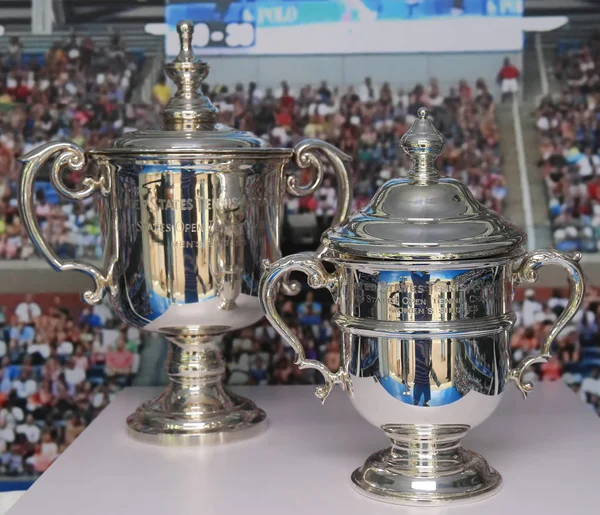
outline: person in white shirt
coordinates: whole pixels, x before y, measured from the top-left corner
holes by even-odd
[[[14,427],[8,425],[6,420],[2,419],[0,421],[0,442],[4,443],[3,447],[15,441],[15,436]]]
[[[39,442],[41,436],[41,432],[40,428],[36,425],[33,416],[28,413],[25,423],[18,425],[16,429],[16,433],[25,435],[29,443],[34,444]]]
[[[537,121],[536,125],[538,129],[542,132],[546,132],[550,129],[551,125],[550,119],[546,116],[540,116]]]
[[[132,326],[128,326],[126,335],[128,343],[129,342],[133,342],[137,344],[139,344],[141,340],[141,332],[139,329]]]
[[[23,411],[20,407],[16,406],[6,405],[5,403],[5,407],[0,411],[0,420],[4,420],[8,427],[14,428],[17,424],[24,420],[24,415]]]
[[[590,376],[586,378],[582,381],[580,390],[580,394],[584,402],[588,403],[592,403],[594,400],[594,398],[600,399],[600,368],[594,368],[592,371]]]
[[[46,431],[42,434],[41,449],[41,453],[49,459],[55,459],[58,455],[58,445],[53,441],[51,432]]]
[[[525,298],[522,305],[522,325],[525,327],[531,327],[535,324],[536,318],[536,314],[543,311],[543,307],[541,303],[534,300],[535,292],[532,288],[525,291]]]
[[[23,369],[20,378],[13,382],[13,388],[16,393],[18,398],[22,399],[26,399],[37,391],[37,384],[35,380],[31,377],[31,373],[27,370]]]
[[[73,346],[72,342],[65,340],[58,346],[56,351],[58,356],[68,356],[73,354],[74,347]]]
[[[33,297],[31,294],[27,294],[24,301],[16,306],[15,313],[20,323],[27,324],[33,323],[42,313],[40,305],[33,301]]]
[[[27,354],[32,355],[36,353],[39,353],[41,357],[45,360],[49,358],[51,353],[51,349],[49,344],[45,341],[41,341],[35,344],[35,342],[27,346]]]
[[[74,387],[79,384],[86,380],[86,372],[81,368],[75,366],[75,361],[70,358],[64,371],[64,375],[66,383],[71,387]]]
[[[371,77],[366,77],[362,85],[360,86],[358,94],[361,101],[366,103],[369,102],[374,103],[377,99],[377,89],[373,83]]]
[[[579,173],[580,178],[584,181],[592,179],[600,170],[600,157],[596,154],[592,154],[592,148],[587,147],[584,152],[584,153],[577,162]]]
[[[93,306],[92,310],[95,315],[99,316],[104,326],[107,322],[113,318],[113,314],[110,308],[107,304],[107,301],[103,302],[103,303]]]
[[[563,309],[567,306],[569,300],[563,296],[560,290],[555,289],[552,293],[552,297],[548,300],[547,304],[550,309],[557,315],[561,313]],[[582,313],[581,309],[579,313]]]
[[[337,203],[337,195],[335,189],[331,183],[331,179],[326,178],[321,189],[318,194],[317,206],[316,213],[317,217],[325,218],[327,221],[334,216]]]

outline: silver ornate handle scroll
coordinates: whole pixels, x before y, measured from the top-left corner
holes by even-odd
[[[34,183],[36,175],[41,167],[50,159],[56,155],[50,175],[51,183],[63,197],[73,200],[83,200],[99,190],[106,197],[110,189],[110,178],[104,173],[97,179],[87,176],[82,179],[82,188],[74,191],[70,189],[64,184],[61,174],[65,166],[74,171],[82,170],[86,164],[86,157],[82,148],[72,143],[57,142],[44,145],[27,154],[21,159],[24,165],[20,178],[19,189],[19,204],[21,216],[26,229],[37,250],[56,271],[70,271],[74,270],[83,272],[92,278],[95,283],[95,290],[89,290],[83,293],[83,300],[89,304],[95,304],[101,300],[105,290],[109,285],[109,278],[92,265],[76,261],[63,262],[45,240],[35,215],[34,196]]]
[[[324,176],[323,165],[320,154],[326,157],[331,164],[333,168],[337,182],[338,190],[336,211],[332,221],[332,226],[338,224],[348,216],[351,200],[350,180],[344,163],[352,159],[336,147],[324,141],[308,139],[301,142],[294,148],[295,163],[301,168],[314,167],[316,172],[312,182],[306,185],[299,185],[297,176],[293,175],[287,177],[286,187],[289,194],[302,197],[315,193],[322,184]]]
[[[544,265],[552,264],[564,267],[568,272],[571,292],[569,302],[555,323],[547,337],[538,356],[529,356],[523,359],[516,368],[510,371],[510,379],[513,380],[525,398],[534,386],[529,382],[523,382],[522,375],[532,364],[546,362],[551,356],[551,345],[562,330],[571,320],[579,308],[584,297],[585,289],[582,270],[579,263],[582,256],[579,252],[567,254],[551,250],[538,250],[527,254],[518,268],[514,273],[514,279],[515,283],[528,282],[535,282],[537,278],[537,270]]]
[[[301,168],[313,167],[316,172],[311,183],[304,185],[299,185],[297,175],[287,175],[286,190],[292,196],[303,197],[313,194],[321,187],[324,177],[323,163],[321,156],[325,156],[333,168],[337,183],[337,205],[331,226],[337,225],[348,216],[351,205],[351,188],[349,176],[344,164],[352,159],[336,147],[322,140],[309,139],[300,142],[294,149],[294,160],[297,166]],[[300,283],[287,279],[281,283],[282,289],[286,295],[296,295],[300,290]],[[316,253],[319,254],[320,248]]]
[[[312,253],[304,253],[286,257],[271,264],[267,259],[263,263],[265,270],[261,278],[259,295],[263,309],[269,321],[280,335],[294,350],[296,354],[295,364],[301,369],[314,369],[321,373],[325,379],[326,385],[316,387],[315,395],[324,402],[335,384],[339,384],[343,390],[349,390],[351,385],[349,376],[342,366],[337,372],[330,371],[326,365],[317,360],[307,359],[301,342],[285,323],[277,311],[276,302],[279,282],[291,272],[295,270],[304,272],[307,276],[309,285],[313,288],[327,288],[336,302],[340,285],[338,276],[327,272],[318,258]]]

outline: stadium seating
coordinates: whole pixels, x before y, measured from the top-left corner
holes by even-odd
[[[0,300],[0,357],[2,364],[0,371],[0,476],[19,477],[32,477],[42,473],[114,396],[124,386],[129,385],[139,369],[140,355],[143,345],[140,332],[122,325],[106,306],[101,305],[93,309],[81,306],[80,301],[69,303],[57,296],[45,294],[35,298],[29,295],[16,299],[12,295],[10,307],[5,300]],[[115,369],[111,364],[116,362],[125,368]]]
[[[558,46],[554,69],[556,77],[564,86],[562,93],[542,99],[537,111],[536,122],[540,138],[540,165],[547,186],[549,213],[552,224],[554,243],[559,250],[571,251],[596,252],[600,249],[600,159],[598,153],[600,142],[597,131],[600,85],[600,75],[597,66],[597,40],[588,43],[568,41]]]

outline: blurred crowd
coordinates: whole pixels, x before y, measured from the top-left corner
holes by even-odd
[[[86,426],[110,401],[121,388],[129,384],[139,368],[139,354],[142,341],[138,330],[121,325],[105,305],[74,311],[65,308],[59,296],[41,306],[32,295],[28,295],[12,309],[0,308],[0,476],[34,476],[42,473],[67,448]]]
[[[114,137],[140,126],[144,120],[137,108],[128,103],[136,82],[142,58],[127,54],[117,34],[104,48],[98,47],[91,38],[73,36],[67,41],[57,42],[43,55],[24,53],[22,44],[16,36],[11,39],[8,53],[0,56],[0,259],[28,259],[34,252],[18,215],[16,200],[17,179],[21,166],[18,159],[40,145],[53,141],[70,140],[86,148],[106,146]],[[61,257],[72,257],[98,253],[99,247],[99,214],[92,200],[77,204],[61,200],[47,181],[38,181],[36,188],[36,212],[46,239],[52,243]],[[65,173],[65,183],[70,187],[79,183],[80,172]]]
[[[578,392],[584,402],[600,416],[600,293],[597,289],[588,287],[583,304],[571,322],[563,330],[552,347],[552,358],[546,363],[533,365],[523,376],[525,380],[535,380],[553,381],[563,379],[573,391]],[[539,353],[540,348],[555,322],[567,305],[568,301],[566,293],[560,290],[554,290],[550,298],[543,302],[539,302],[535,290],[530,289],[525,292],[525,297],[519,307],[517,327],[512,334],[511,345],[513,363],[517,363],[528,355]]]
[[[464,80],[448,91],[441,91],[436,79],[408,90],[393,88],[389,83],[375,84],[368,76],[361,85],[342,90],[324,82],[294,90],[283,80],[277,89],[261,89],[257,84],[204,87],[219,110],[219,121],[242,130],[248,130],[268,139],[273,146],[291,147],[304,138],[320,138],[332,143],[353,158],[354,209],[364,206],[382,183],[393,177],[406,176],[410,164],[399,148],[399,140],[414,120],[419,106],[428,107],[436,125],[448,140],[446,151],[438,163],[444,174],[455,177],[468,184],[475,197],[500,213],[507,193],[493,99],[484,80],[479,79],[473,85]],[[127,54],[117,34],[106,48],[99,48],[91,38],[73,35],[68,41],[57,42],[43,55],[25,54],[18,38],[12,39],[8,54],[0,57],[0,259],[27,259],[35,253],[18,215],[15,197],[16,181],[20,168],[18,158],[40,145],[52,141],[70,140],[87,149],[107,146],[111,140],[126,132],[156,125],[158,112],[173,93],[164,77],[153,88],[153,106],[131,105],[130,98],[137,81],[141,58]],[[98,210],[94,198],[75,203],[62,200],[47,181],[36,182],[36,213],[45,236],[61,258],[100,258],[101,250]],[[296,244],[314,243],[333,216],[338,201],[334,177],[327,177],[323,187],[313,196],[288,199],[285,222],[295,229]],[[83,172],[67,172],[64,178],[68,187],[77,186]],[[298,171],[303,182],[310,182],[312,169]]]
[[[360,86],[343,89],[329,85],[324,81],[317,85],[306,85],[296,91],[283,80],[278,88],[261,88],[255,83],[207,88],[206,92],[219,109],[219,118],[222,123],[263,136],[274,146],[291,147],[306,138],[319,138],[336,146],[352,158],[351,170],[354,189],[353,210],[365,206],[378,188],[390,178],[406,176],[411,163],[399,148],[399,140],[415,119],[419,107],[427,106],[436,126],[447,139],[446,151],[437,163],[443,173],[466,183],[476,198],[494,210],[502,212],[507,191],[502,169],[502,160],[494,100],[484,80],[479,78],[473,86],[463,80],[448,91],[441,91],[436,78],[426,85],[419,84],[410,90],[395,89],[388,83],[376,84],[368,76]],[[321,189],[314,196],[287,199],[286,214],[291,227],[315,227],[317,236],[327,227],[335,211],[337,200],[334,178],[328,178]],[[155,89],[156,102],[164,102],[167,97],[163,80]],[[301,183],[309,183],[312,170],[301,170]]]
[[[597,252],[600,248],[600,139],[600,39],[594,39],[585,44],[572,47],[559,46],[554,69],[556,77],[565,84],[562,93],[542,99],[536,114],[536,123],[540,138],[540,165],[546,182],[549,199],[549,210],[555,246],[560,250],[571,251]]]

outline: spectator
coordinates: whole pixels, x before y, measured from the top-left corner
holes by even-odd
[[[37,385],[34,379],[30,370],[23,369],[19,378],[13,382],[12,388],[15,392],[17,397],[20,401],[20,407],[24,407],[26,399],[37,391]]]
[[[28,414],[26,418],[25,423],[18,425],[16,429],[16,433],[24,435],[30,444],[37,444],[40,440],[41,435],[41,431],[39,427],[35,424],[34,418],[32,414]]]
[[[587,403],[592,404],[597,406],[600,402],[600,368],[595,367],[592,371],[590,376],[584,379],[581,384],[580,392],[583,400]]]
[[[130,351],[126,349],[126,343],[125,338],[122,336],[119,338],[115,349],[111,350],[106,356],[106,372],[107,376],[121,376],[128,377],[132,373],[133,361],[133,355]]]
[[[66,368],[64,372],[64,378],[66,383],[69,387],[70,391],[74,392],[76,386],[85,381],[86,377],[85,370],[80,367],[76,366],[75,358],[70,358],[67,362]]]
[[[42,433],[41,444],[41,454],[48,460],[52,462],[58,457],[59,451],[58,446],[52,435],[51,431],[45,431]]]
[[[23,475],[24,471],[24,467],[23,456],[21,453],[21,447],[18,443],[13,443],[10,447],[10,451],[6,453],[2,456],[2,463],[5,467],[6,475],[11,477]]]
[[[512,65],[509,58],[505,58],[501,69],[498,74],[498,83],[500,84],[502,93],[502,100],[503,102],[513,97],[513,95],[517,94],[519,89],[519,85],[520,71],[516,66]]]
[[[543,380],[551,381],[555,381],[561,379],[561,374],[562,368],[560,360],[555,356],[554,356],[545,363],[541,365],[541,375]]]
[[[172,94],[171,89],[167,83],[166,77],[162,76],[157,83],[153,88],[152,93],[154,102],[158,103],[161,106],[165,106],[171,98]]]
[[[522,326],[530,327],[534,325],[537,314],[543,311],[541,303],[535,300],[535,292],[532,288],[525,291],[525,300],[524,300],[521,312],[522,312]]]
[[[36,445],[34,453],[26,459],[26,463],[33,471],[37,475],[41,474],[46,471],[55,459],[42,453],[42,445]]]
[[[9,425],[5,419],[0,419],[0,452],[6,452],[9,444],[13,443],[15,439],[15,433],[13,425]]]
[[[31,294],[26,294],[24,301],[18,304],[15,310],[15,313],[19,322],[23,324],[35,324],[35,323],[41,314],[41,310],[39,304],[35,303]]]
[[[23,50],[23,46],[18,36],[12,36],[9,45],[9,54],[10,60],[12,67],[18,67],[21,65],[22,59]]]
[[[65,446],[69,446],[83,431],[85,429],[85,425],[77,414],[74,414],[67,423],[65,431]]]
[[[305,302],[298,305],[298,318],[301,324],[308,325],[319,325],[321,321],[321,317],[322,307],[320,303],[314,301],[314,293],[309,291],[306,295],[306,299]]]

